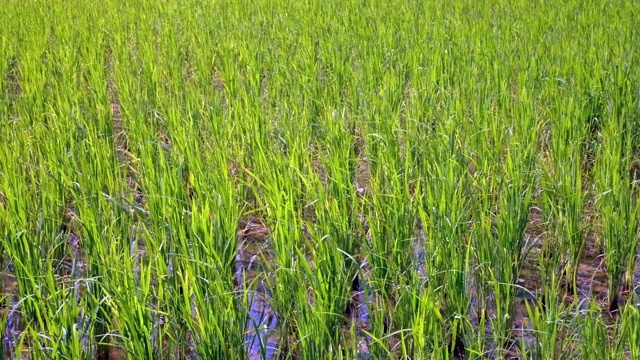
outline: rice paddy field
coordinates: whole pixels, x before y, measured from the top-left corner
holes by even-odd
[[[638,252],[640,169],[640,1],[463,0],[443,1],[281,0],[0,0],[0,337],[3,359],[640,359],[640,270]]]

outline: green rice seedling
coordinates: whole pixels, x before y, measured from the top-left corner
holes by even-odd
[[[525,230],[531,193],[531,187],[525,183],[516,183],[495,184],[499,186],[493,190],[502,194],[499,201],[499,213],[495,218],[490,214],[485,214],[480,221],[484,224],[482,234],[476,234],[480,239],[475,247],[478,254],[478,260],[482,267],[486,267],[483,274],[493,292],[496,310],[495,318],[492,319],[493,336],[496,341],[506,341],[510,328],[516,292],[515,284],[525,255]],[[483,306],[490,306],[486,302]],[[491,225],[495,222],[495,228]]]
[[[402,156],[399,140],[391,135],[384,137],[376,133],[371,133],[366,143],[368,157],[371,158],[371,185],[372,195],[364,210],[369,230],[370,244],[368,261],[371,267],[374,296],[379,296],[383,308],[376,308],[377,302],[373,302],[374,308],[370,310],[380,316],[372,315],[372,326],[375,338],[383,339],[383,334],[374,331],[386,330],[390,333],[392,329],[399,330],[407,328],[412,322],[413,314],[407,312],[413,301],[409,294],[416,286],[416,271],[413,267],[413,250],[413,232],[417,218],[409,190],[408,165],[411,160]],[[392,134],[393,130],[382,131],[388,124],[380,124],[380,133]],[[413,352],[412,345],[407,345],[409,354]],[[392,312],[391,304],[396,304]],[[376,320],[383,322],[375,324]]]
[[[582,222],[584,197],[582,180],[583,154],[586,127],[574,119],[580,108],[575,104],[563,107],[561,111],[567,114],[559,118],[550,120],[549,136],[550,138],[548,155],[550,163],[543,177],[543,194],[544,198],[543,207],[552,240],[549,246],[549,257],[540,261],[543,266],[551,264],[548,270],[543,272],[549,276],[554,276],[548,271],[564,273],[568,289],[576,290],[576,277],[579,263],[582,257],[585,242],[586,230]],[[558,258],[557,253],[564,254]]]
[[[195,303],[200,330],[208,333],[206,342],[198,341],[198,350],[210,352],[209,348],[213,342],[219,348],[220,354],[227,353],[232,356],[238,356],[242,347],[240,334],[244,328],[245,320],[239,312],[239,308],[234,291],[234,263],[237,237],[236,230],[239,211],[232,192],[233,184],[230,180],[227,169],[227,158],[219,151],[214,151],[210,154],[218,154],[217,158],[212,156],[204,163],[215,165],[207,171],[214,170],[216,164],[218,170],[211,173],[216,177],[203,176],[204,171],[199,174],[203,179],[194,181],[194,192],[201,194],[202,198],[195,197],[192,207],[192,231],[199,243],[193,245],[192,251],[198,250],[202,252],[191,265],[195,267],[192,274],[199,280],[194,288],[195,294]],[[204,324],[215,324],[220,327],[209,330],[210,326]],[[197,201],[203,204],[200,210],[196,206]],[[210,282],[217,285],[213,289]],[[208,355],[202,351],[201,356]]]
[[[414,233],[418,218],[414,193],[418,176],[415,165],[418,160],[413,149],[419,146],[418,139],[410,134],[407,130],[411,105],[407,94],[411,87],[408,77],[393,74],[408,74],[410,70],[408,63],[412,57],[407,46],[413,39],[392,36],[388,28],[382,27],[378,29],[381,41],[370,48],[365,56],[378,59],[378,62],[363,62],[361,68],[368,100],[361,105],[367,121],[363,129],[364,137],[364,150],[361,155],[368,170],[367,191],[363,210],[368,230],[367,260],[371,269],[371,284],[374,298],[380,297],[372,302],[371,315],[372,337],[381,341],[371,346],[385,348],[393,338],[398,340],[398,351],[405,356],[413,356],[415,349],[410,328],[415,320],[415,312],[413,307],[416,303],[420,285],[416,262]],[[398,9],[398,16],[408,17],[410,7]],[[376,97],[385,101],[375,101]]]
[[[425,358],[434,357],[444,359],[450,358],[456,352],[451,350],[455,345],[455,339],[464,338],[464,328],[453,321],[453,325],[449,329],[445,328],[448,321],[442,314],[441,301],[446,300],[442,294],[439,294],[430,287],[426,287],[417,297],[416,302],[417,313],[414,319],[412,326],[413,343],[415,347],[415,358]],[[453,315],[462,319],[464,318],[459,315]]]
[[[58,227],[53,217],[49,215],[40,228],[33,233],[25,229],[21,234],[7,236],[6,252],[13,265],[18,289],[20,306],[25,322],[25,334],[32,350],[39,351],[51,358],[68,358],[79,357],[83,353],[81,340],[88,332],[86,327],[78,324],[78,319],[86,305],[84,299],[78,299],[79,294],[75,286],[76,274],[71,274],[65,269],[68,265],[59,255],[65,247],[66,238],[59,235],[52,239],[47,239],[44,234],[55,234]],[[56,208],[50,205],[49,209]]]
[[[569,344],[563,340],[564,334],[571,331],[571,325],[567,319],[571,311],[578,311],[564,305],[561,297],[560,284],[561,278],[557,272],[548,271],[549,276],[544,278],[545,284],[542,290],[543,294],[535,300],[525,302],[528,319],[531,323],[532,336],[534,340],[533,345],[520,351],[525,359],[540,359],[549,356],[562,358],[569,357],[573,351]],[[549,260],[546,259],[540,259],[541,263]]]
[[[598,313],[597,309],[592,309],[584,312],[580,329],[581,331],[581,352],[586,358],[591,357],[592,359],[601,358],[610,358],[607,344],[608,340],[605,325],[598,321]]]
[[[639,311],[636,303],[627,303],[622,310],[622,319],[620,323],[622,337],[628,341],[627,349],[632,359],[640,356],[640,341],[638,329],[638,323]],[[638,298],[635,296],[634,300]]]
[[[469,311],[470,303],[468,296],[470,284],[467,284],[469,247],[467,242],[468,192],[466,177],[466,162],[457,148],[455,130],[443,125],[438,133],[434,135],[430,142],[431,146],[424,151],[432,157],[425,164],[425,177],[421,182],[421,195],[419,213],[425,237],[424,251],[425,275],[427,279],[426,286],[432,291],[440,293],[441,304],[440,315],[445,317],[450,327],[447,332],[439,335],[443,337],[447,334],[455,334],[450,340],[453,353],[464,352],[466,332],[464,320]]]
[[[69,92],[68,83],[63,81],[55,82],[50,80],[63,65],[69,67],[66,71],[75,70],[69,56],[73,51],[65,52],[56,64],[51,60],[59,54],[59,44],[47,41],[39,52],[22,52],[19,60],[20,76],[13,80],[21,82],[20,86],[30,94],[27,98],[15,98],[13,111],[15,116],[20,117],[20,123],[16,123],[13,130],[20,128],[24,142],[18,137],[15,145],[23,145],[22,150],[11,150],[20,157],[15,159],[15,177],[9,178],[2,188],[13,197],[7,219],[9,231],[5,249],[14,267],[27,328],[25,335],[34,351],[39,351],[53,358],[66,358],[79,357],[82,352],[81,340],[90,331],[84,325],[78,325],[78,318],[86,304],[83,299],[77,300],[78,293],[74,285],[78,274],[67,269],[70,252],[66,237],[59,232],[65,205],[64,197],[68,195],[68,179],[74,175],[70,165],[74,163],[76,143],[80,137],[76,123],[60,120],[75,116],[79,121],[78,109],[87,103]],[[26,72],[33,65],[35,74],[46,78],[45,82],[34,81]],[[42,122],[30,122],[28,118],[35,115],[42,116]],[[49,106],[47,100],[56,98],[58,106]],[[48,141],[52,133],[57,135],[56,141]],[[33,59],[33,54],[39,54],[43,59]],[[60,35],[61,44],[66,40]]]
[[[355,170],[355,164],[352,152],[351,136],[342,123],[336,121],[334,113],[330,113],[323,124],[327,129],[326,142],[321,150],[323,167],[326,172],[326,181],[322,180],[319,176],[310,178],[315,183],[307,185],[314,195],[313,206],[315,210],[314,220],[305,224],[309,235],[311,264],[301,263],[309,283],[312,302],[311,309],[312,318],[297,322],[302,340],[301,349],[303,357],[331,356],[343,341],[341,328],[344,322],[343,314],[353,305],[350,293],[358,275],[358,263],[356,251],[356,240],[360,238],[357,211],[358,207],[356,190],[353,185]]]
[[[625,358],[625,350],[626,341],[625,334],[621,332],[620,324],[616,321],[611,325],[607,325],[606,320],[602,319],[601,309],[596,306],[591,306],[590,308],[581,312],[578,322],[577,327],[579,329],[578,352],[580,356],[586,359],[600,359],[604,358],[608,359]]]
[[[265,209],[267,224],[271,231],[274,248],[274,257],[272,291],[274,298],[274,306],[283,324],[283,332],[280,337],[284,342],[293,329],[294,323],[291,321],[308,313],[308,301],[302,301],[307,295],[300,277],[300,261],[306,261],[303,246],[301,208],[301,183],[299,179],[300,174],[295,172],[301,170],[296,161],[296,157],[302,156],[302,149],[292,143],[290,158],[274,152],[267,152],[265,148],[255,156],[259,156],[257,164],[256,179],[264,196]],[[301,311],[300,315],[294,317],[294,311]],[[298,299],[293,303],[291,299]]]
[[[4,339],[11,337],[6,337],[7,327],[7,323],[9,322],[9,318],[11,310],[12,303],[10,294],[3,292],[2,296],[0,296],[0,300],[3,305],[3,309],[0,313],[0,336]],[[5,275],[5,270],[3,270],[2,279],[1,279],[4,283],[6,274]],[[9,351],[3,349],[4,352]]]
[[[131,119],[129,131],[133,139],[138,139],[135,153],[155,153],[157,158],[144,157],[140,177],[142,185],[148,195],[149,213],[153,216],[153,230],[164,235],[168,242],[151,240],[146,246],[160,249],[158,267],[163,271],[157,274],[166,277],[170,304],[166,308],[170,313],[162,316],[182,318],[184,322],[169,320],[179,329],[177,335],[185,339],[189,335],[193,337],[197,353],[202,357],[239,356],[243,351],[243,336],[245,317],[239,313],[242,305],[234,289],[234,264],[236,249],[236,230],[239,213],[228,168],[227,150],[229,138],[228,128],[220,125],[224,119],[204,108],[199,101],[192,101],[200,90],[197,82],[185,82],[180,64],[160,60],[152,67],[146,67],[144,63],[140,64],[146,77],[141,79],[157,90],[151,95],[129,83],[125,74],[119,90],[124,107],[133,107],[135,114],[154,114],[151,118],[141,116]],[[196,54],[186,51],[185,55],[193,62],[204,61]],[[185,97],[184,107],[176,106],[176,95]],[[151,59],[157,48],[141,48]],[[167,42],[166,47],[187,46],[191,44]],[[164,29],[173,41],[180,35]],[[125,55],[117,59],[125,64],[129,61]],[[144,125],[150,123],[155,131],[149,132]],[[198,71],[193,75],[197,79],[206,75]],[[158,139],[157,133],[163,133],[166,139]],[[164,77],[171,86],[165,86]],[[185,325],[191,333],[185,333]],[[188,346],[175,344],[179,348]]]
[[[605,261],[609,282],[609,310],[613,312],[618,310],[619,287],[623,281],[624,273],[633,273],[637,249],[638,213],[640,206],[634,194],[634,186],[630,179],[630,159],[632,148],[631,132],[628,130],[631,123],[627,115],[627,109],[629,97],[628,93],[622,91],[618,94],[612,94],[613,107],[608,118],[603,120],[602,144],[599,148],[595,166],[595,184],[597,191],[596,206],[601,217],[601,234],[604,243]],[[628,81],[621,72],[616,72],[616,84],[627,89],[629,85]]]
[[[511,131],[515,134],[512,140],[511,148],[503,150],[507,153],[502,156],[488,154],[484,161],[490,156],[495,156],[503,162],[502,166],[485,165],[479,169],[490,169],[495,172],[476,174],[474,183],[478,193],[474,213],[475,218],[474,231],[474,248],[478,263],[481,284],[491,290],[495,304],[495,314],[491,320],[494,341],[496,346],[501,347],[508,339],[513,313],[517,279],[526,254],[526,231],[535,175],[532,168],[533,158],[533,150],[536,142],[537,128],[532,116],[523,109],[523,119],[522,124],[514,124]],[[493,305],[482,300],[480,306],[486,309]],[[489,296],[486,292],[479,296]]]
[[[9,344],[21,345],[15,339],[20,337],[19,333],[12,334],[11,331],[19,331],[19,324],[15,324],[17,319],[13,312],[19,310],[19,294],[12,294],[9,285],[12,277],[10,272],[12,267],[10,253],[18,254],[19,250],[17,238],[21,231],[25,231],[26,227],[27,212],[26,205],[31,198],[27,185],[22,179],[25,171],[18,160],[17,150],[9,146],[3,146],[0,161],[2,176],[0,176],[0,187],[7,198],[0,207],[0,211],[2,230],[2,240],[1,245],[3,266],[2,271],[2,298],[3,302],[2,317],[2,327],[0,331]],[[14,140],[13,144],[20,145],[24,144],[24,137],[6,134],[8,139]],[[14,178],[7,176],[9,173],[14,174]],[[7,354],[15,349],[6,349]]]

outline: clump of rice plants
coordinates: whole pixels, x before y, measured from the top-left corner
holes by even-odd
[[[627,107],[634,101],[630,93],[630,85],[627,75],[623,69],[612,72],[612,87],[610,97],[612,108],[603,121],[602,141],[598,149],[599,154],[595,166],[596,171],[595,180],[597,192],[596,205],[601,217],[601,234],[605,255],[605,260],[609,282],[609,311],[614,312],[618,310],[620,286],[623,282],[628,289],[632,285],[638,246],[638,216],[640,208],[636,192],[637,184],[633,183],[630,176],[633,147],[633,131],[629,128],[633,124],[628,118],[638,111]]]
[[[585,125],[579,121],[580,105],[574,103],[562,106],[560,114],[558,118],[549,119],[549,150],[545,153],[549,158],[549,163],[545,168],[543,179],[544,198],[543,207],[549,231],[548,255],[542,265],[549,264],[547,275],[553,277],[557,280],[564,276],[567,287],[572,292],[576,290],[576,278],[579,264],[582,258],[586,235],[586,229],[583,223],[583,210],[585,199],[583,184],[583,150],[586,139]]]

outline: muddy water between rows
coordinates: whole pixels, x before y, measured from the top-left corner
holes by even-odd
[[[240,245],[236,257],[236,283],[241,284],[239,293],[246,297],[245,301],[249,305],[246,331],[244,336],[245,352],[250,359],[274,359],[278,346],[278,317],[270,304],[271,300],[271,293],[267,286],[260,279],[263,266],[259,257],[260,252],[258,248],[252,247],[250,240],[243,240]]]
[[[282,338],[280,333],[278,317],[271,305],[272,298],[270,290],[265,279],[269,276],[267,260],[268,244],[267,245],[268,231],[260,222],[250,221],[240,233],[238,251],[236,257],[236,281],[240,286],[239,293],[244,294],[249,305],[246,329],[244,338],[245,352],[250,360],[256,360],[263,359],[268,360],[277,358],[280,345],[278,341]],[[369,328],[369,310],[372,299],[365,296],[365,284],[356,276],[352,285],[351,302],[344,315],[347,320],[346,328],[354,322],[359,337],[357,346],[359,359],[370,359],[368,345],[372,340],[361,331]]]

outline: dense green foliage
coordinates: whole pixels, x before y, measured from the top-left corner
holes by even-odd
[[[640,167],[640,3],[636,1],[527,0],[381,1],[165,0],[93,1],[0,0],[0,319],[4,356],[15,359],[28,352],[32,359],[93,359],[106,352],[133,359],[187,358],[230,359],[249,357],[248,333],[262,331],[250,323],[251,295],[261,287],[277,324],[268,343],[262,338],[259,355],[299,359],[518,357],[529,359],[640,357],[637,265]],[[247,222],[260,223],[269,234],[255,253],[257,270],[236,277],[236,254],[247,239],[237,235]],[[603,268],[589,268],[585,248],[600,249]],[[607,270],[604,290],[583,281]],[[359,319],[344,313],[358,301]],[[526,272],[538,281],[520,281]]]

